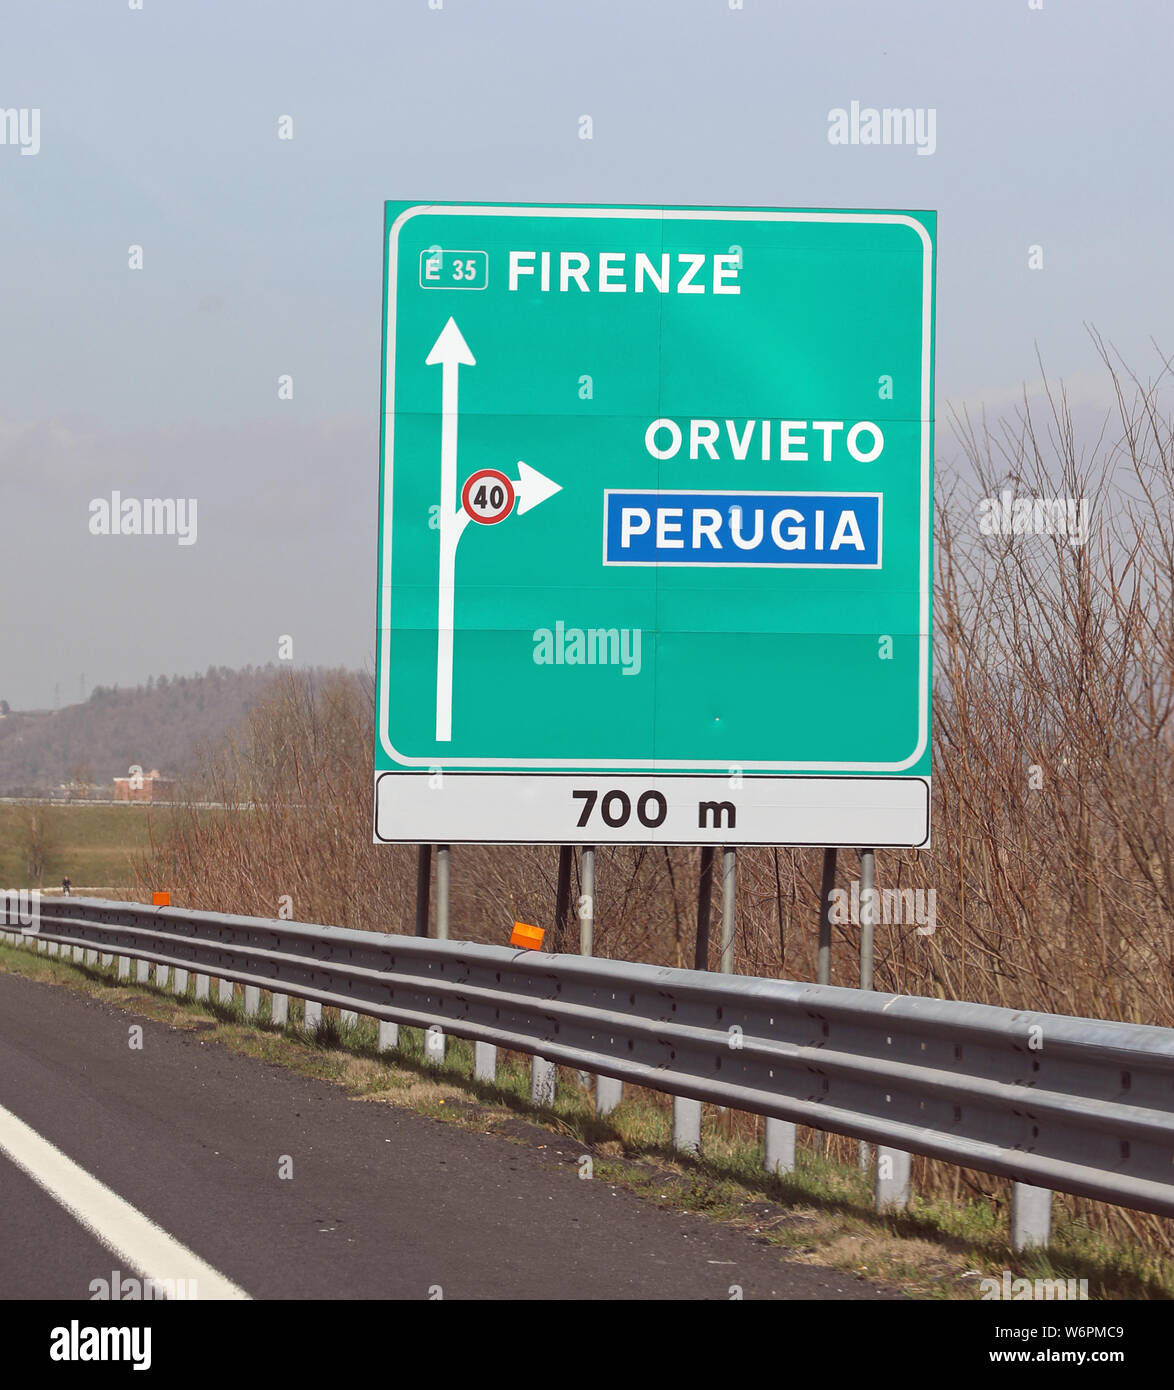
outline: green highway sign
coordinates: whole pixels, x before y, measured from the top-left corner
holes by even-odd
[[[932,436],[935,215],[929,212],[497,205],[395,202],[386,205],[375,785],[375,839],[406,842],[695,843],[925,846],[929,840]]]

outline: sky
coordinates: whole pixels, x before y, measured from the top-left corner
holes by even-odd
[[[295,664],[372,667],[375,635],[383,205],[385,199],[931,209],[938,212],[936,415],[943,422],[950,406],[1006,411],[1039,381],[1038,356],[1090,417],[1110,399],[1086,323],[1144,371],[1170,346],[1168,59],[1174,45],[1174,8],[1160,0],[887,0],[335,0],[46,0],[6,8],[0,47],[0,110],[27,114],[0,125],[0,513],[4,558],[0,608],[0,696],[20,710],[73,702],[98,684],[132,686],[152,675],[276,661],[281,637],[292,637]],[[198,499],[197,542],[91,535],[91,502],[121,495]],[[829,112],[853,104],[933,111],[933,148],[831,143]],[[956,452],[939,426],[939,473]],[[278,399],[280,377],[293,377],[292,399]]]

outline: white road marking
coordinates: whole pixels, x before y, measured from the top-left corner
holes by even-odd
[[[195,1281],[200,1300],[249,1300],[250,1296],[86,1171],[8,1110],[0,1105],[0,1153],[4,1154],[67,1210],[92,1235],[145,1279],[179,1281]]]

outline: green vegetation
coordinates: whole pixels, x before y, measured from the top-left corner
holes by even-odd
[[[138,805],[78,806],[29,802],[0,805],[0,888],[59,887],[63,876],[68,876],[76,890],[87,888],[125,889],[131,887],[131,857],[149,851],[153,837],[156,843],[168,838],[173,812],[165,805]]]
[[[1057,1206],[1054,1240],[1048,1250],[1018,1257],[1008,1248],[1005,1218],[989,1200],[914,1199],[906,1213],[882,1218],[872,1211],[868,1180],[855,1165],[836,1162],[801,1147],[797,1171],[783,1178],[763,1173],[761,1141],[746,1135],[746,1116],[704,1108],[703,1157],[692,1161],[671,1148],[670,1099],[639,1087],[626,1087],[624,1103],[607,1119],[596,1119],[590,1094],[573,1070],[560,1068],[556,1104],[540,1111],[529,1104],[529,1057],[501,1052],[495,1084],[472,1081],[473,1044],[450,1037],[443,1064],[426,1062],[422,1030],[402,1027],[396,1052],[380,1054],[374,1020],[344,1026],[329,1009],[317,1034],[305,1033],[300,1003],[291,999],[289,1026],[280,1029],[269,1022],[269,995],[263,995],[260,1017],[246,1021],[239,991],[232,1005],[177,997],[168,990],[119,982],[114,972],[0,944],[0,969],[62,985],[177,1028],[194,1028],[230,1049],[344,1087],[357,1102],[398,1104],[433,1118],[549,1150],[552,1159],[579,1169],[589,1156],[594,1180],[624,1187],[652,1202],[739,1227],[778,1248],[785,1258],[834,1267],[919,1298],[968,1299],[980,1297],[979,1279],[1009,1269],[1017,1276],[1088,1279],[1089,1298],[1174,1298],[1174,1268],[1137,1243],[1105,1236]]]

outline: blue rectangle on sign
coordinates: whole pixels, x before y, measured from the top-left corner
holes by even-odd
[[[747,566],[845,568],[880,568],[882,496],[878,493],[851,493],[607,490],[604,494],[604,565]]]

